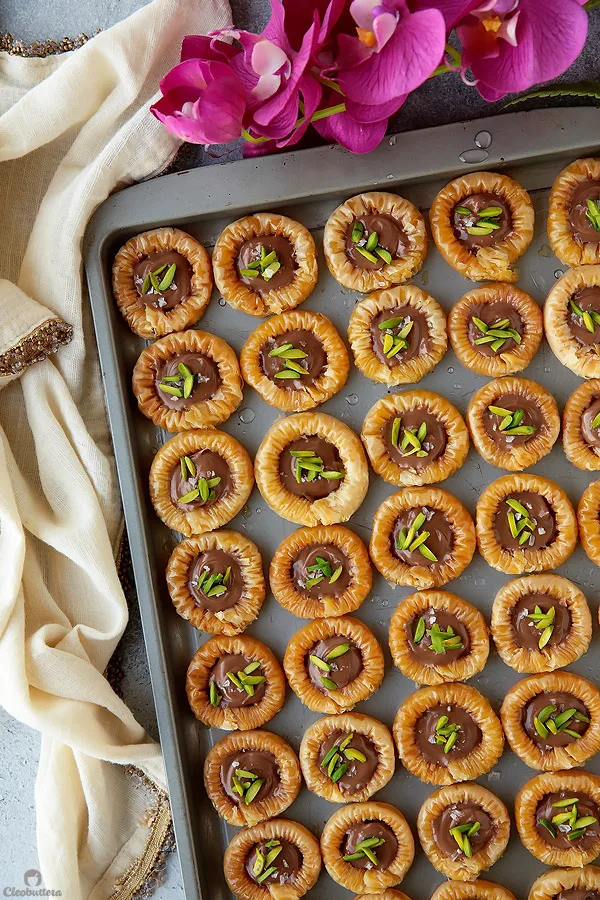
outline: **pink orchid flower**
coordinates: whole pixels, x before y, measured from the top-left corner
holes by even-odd
[[[480,94],[488,101],[496,101],[508,93],[524,91],[535,84],[553,79],[566,70],[582,51],[587,35],[588,17],[578,0],[488,0],[478,4],[464,20],[458,24],[457,31],[463,46],[462,58],[463,70],[470,69]]]

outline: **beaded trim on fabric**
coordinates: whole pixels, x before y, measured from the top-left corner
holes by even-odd
[[[73,339],[73,327],[59,319],[51,319],[44,322],[15,345],[0,355],[0,377],[20,374],[25,368],[44,359],[51,354],[57,352],[60,346],[67,344]]]
[[[81,34],[74,38],[66,37],[59,41],[49,39],[38,41],[26,42],[15,38],[9,33],[0,34],[0,51],[5,51],[12,55],[43,58],[47,56],[71,51],[80,47],[90,39],[87,35]]]

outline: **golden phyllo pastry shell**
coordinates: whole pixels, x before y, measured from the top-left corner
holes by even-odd
[[[497,593],[492,609],[491,630],[496,648],[505,663],[520,673],[542,673],[565,667],[580,658],[588,649],[592,634],[591,614],[584,594],[574,583],[563,577],[553,574],[541,574],[521,577],[508,582]],[[571,619],[569,631],[563,641],[554,645],[531,649],[519,645],[516,639],[512,619],[514,609],[522,599],[533,594],[547,594],[562,606],[567,608]]]
[[[502,723],[506,737],[513,751],[531,768],[543,771],[554,771],[573,768],[582,764],[600,750],[600,691],[588,680],[571,672],[558,671],[540,675],[532,675],[519,681],[506,693],[500,712]],[[591,721],[587,729],[579,739],[565,747],[553,747],[548,750],[543,750],[530,738],[523,725],[523,711],[527,703],[539,693],[566,692],[580,700],[586,707]]]
[[[577,375],[583,378],[600,378],[600,344],[583,345],[574,337],[568,324],[569,302],[575,293],[589,287],[600,287],[600,265],[579,267],[569,270],[556,282],[550,291],[544,305],[544,326],[546,337],[552,351],[559,361]]]
[[[523,473],[518,473],[500,477],[483,491],[477,504],[476,515],[477,540],[479,551],[489,565],[502,572],[515,575],[557,568],[572,554],[577,542],[577,522],[573,508],[565,492],[553,482],[541,476]],[[553,542],[539,549],[505,550],[495,536],[495,518],[500,506],[507,496],[520,492],[539,493],[551,507],[555,518],[557,535]]]
[[[530,363],[540,346],[543,335],[543,318],[541,309],[535,300],[523,290],[512,284],[499,283],[487,285],[472,289],[459,299],[450,312],[448,318],[448,329],[451,346],[461,363],[468,369],[478,374],[493,377],[514,374],[522,370]],[[491,356],[487,356],[479,352],[469,339],[469,326],[474,307],[498,302],[509,304],[517,311],[523,326],[520,344],[516,344],[514,348]]]
[[[445,186],[436,196],[430,209],[430,222],[433,238],[438,249],[450,265],[467,278],[476,282],[489,281],[516,282],[520,273],[513,266],[517,259],[525,252],[532,240],[534,231],[534,209],[530,196],[521,185],[507,176],[496,173],[476,172],[458,177]],[[468,197],[479,193],[489,193],[498,195],[510,209],[512,224],[509,234],[502,240],[488,247],[480,247],[472,251],[456,238],[451,220],[455,206]]]
[[[462,417],[452,404],[443,397],[430,391],[412,390],[381,397],[369,411],[364,421],[361,434],[371,465],[376,473],[385,480],[399,487],[423,485],[443,481],[460,468],[467,457],[469,445],[469,435]],[[423,408],[439,421],[444,429],[446,437],[446,445],[441,455],[422,468],[403,468],[391,456],[384,436],[386,427],[390,421],[411,410]]]
[[[344,616],[317,619],[306,625],[292,636],[286,649],[283,666],[291,689],[308,708],[319,713],[332,714],[352,709],[356,703],[365,700],[379,688],[384,676],[384,657],[380,646],[370,629],[360,621],[351,617]],[[337,690],[321,690],[314,685],[308,674],[308,656],[312,648],[319,642],[335,636],[347,638],[360,650],[363,669],[356,678]]]
[[[581,539],[581,543],[586,554],[593,563],[600,566],[600,480],[588,485],[581,497],[577,513]]]
[[[591,181],[600,182],[600,159],[590,158],[583,158],[574,161],[561,171],[554,182],[549,200],[549,210],[547,227],[550,246],[557,257],[564,263],[571,267],[600,263],[600,242],[582,242],[574,237],[570,225],[570,210],[573,193],[582,182]]]
[[[213,530],[227,524],[243,507],[251,493],[254,480],[252,462],[244,447],[231,436],[217,429],[204,429],[184,432],[173,437],[160,448],[153,460],[150,472],[150,495],[157,515],[168,527],[187,536]],[[191,455],[202,450],[208,450],[220,456],[227,464],[231,474],[232,488],[215,503],[186,511],[179,508],[171,498],[171,478],[174,467],[180,464],[182,457]]]
[[[347,380],[349,369],[349,357],[344,343],[330,320],[319,313],[303,310],[292,310],[267,319],[250,334],[241,351],[240,358],[241,368],[245,381],[270,405],[287,412],[298,412],[313,408],[329,399],[341,389]],[[321,374],[313,383],[303,384],[302,377],[293,381],[274,381],[265,374],[261,364],[261,348],[270,340],[293,330],[302,330],[310,332],[320,341],[326,356],[326,363]],[[302,358],[296,362],[302,363]]]
[[[499,468],[511,471],[520,471],[533,465],[549,453],[557,439],[560,431],[560,418],[556,402],[551,393],[542,385],[524,378],[510,377],[503,377],[487,383],[474,393],[467,410],[467,420],[472,440],[479,454],[489,463]],[[525,443],[512,447],[504,448],[495,442],[486,429],[485,420],[489,406],[502,406],[501,399],[507,395],[517,395],[525,401],[537,406],[543,418],[543,424]]]
[[[600,892],[600,868],[589,865],[582,868],[560,868],[545,872],[536,879],[528,895],[528,900],[555,900],[560,893],[572,890],[587,890],[591,892]]]
[[[348,337],[353,353],[356,366],[367,378],[377,382],[392,385],[415,383],[436,366],[445,354],[447,348],[446,315],[436,300],[424,291],[412,284],[377,292],[361,300],[355,307],[351,315],[348,328]],[[425,317],[429,334],[429,345],[427,350],[410,359],[403,360],[390,367],[380,360],[373,349],[373,341],[370,330],[372,320],[387,309],[391,310],[410,306]]]
[[[141,412],[160,428],[170,432],[175,432],[218,425],[225,421],[240,404],[243,394],[243,383],[237,358],[231,347],[218,336],[195,329],[171,334],[147,346],[140,356],[134,368],[132,386]],[[190,352],[201,354],[216,364],[221,381],[215,393],[209,398],[183,409],[172,409],[162,402],[156,384],[157,368],[172,357]]]
[[[302,782],[299,760],[291,746],[282,737],[264,729],[230,733],[213,745],[206,757],[204,765],[204,783],[208,796],[219,815],[230,824],[236,826],[253,825],[282,814],[294,801],[298,795]],[[267,753],[274,757],[279,775],[279,784],[274,793],[263,800],[258,798],[248,804],[242,799],[238,802],[232,801],[225,791],[221,777],[221,766],[231,756],[242,751],[255,751]]]
[[[347,614],[357,610],[371,590],[372,582],[372,572],[369,554],[363,541],[351,530],[341,525],[331,525],[297,529],[286,537],[278,547],[272,558],[269,574],[270,588],[278,603],[297,617],[310,619]],[[345,554],[350,570],[350,583],[338,597],[324,596],[321,600],[297,588],[293,576],[293,564],[296,557],[305,549],[317,545],[331,545],[339,548]]]
[[[465,783],[440,788],[429,795],[419,811],[417,826],[422,847],[432,865],[449,878],[467,881],[473,881],[478,877],[479,873],[488,869],[501,857],[506,848],[510,833],[510,820],[507,808],[493,793],[476,783]],[[442,852],[434,839],[433,826],[435,821],[448,806],[462,803],[473,803],[483,809],[493,823],[494,830],[490,840],[470,857],[462,856],[459,860],[454,860]],[[494,900],[500,900],[499,896],[494,894]]]
[[[515,820],[521,841],[527,850],[543,863],[550,866],[562,866],[581,867],[594,860],[600,854],[600,836],[592,846],[585,850],[579,847],[576,840],[568,850],[554,847],[541,837],[536,826],[536,812],[541,801],[549,794],[565,792],[573,798],[583,794],[600,806],[600,776],[583,771],[562,771],[558,772],[545,772],[532,778],[521,787],[515,800]],[[564,811],[557,808],[556,813]]]
[[[224,873],[231,892],[241,900],[298,900],[308,892],[317,881],[321,868],[321,854],[318,841],[308,829],[299,823],[291,820],[275,818],[243,829],[233,837],[224,854]],[[272,840],[283,840],[294,844],[300,852],[303,862],[294,880],[284,884],[268,882],[265,886],[255,883],[246,872],[246,860],[254,845]]]
[[[412,900],[404,892],[393,889],[390,888],[380,893],[374,894],[362,894],[354,897],[353,900]]]
[[[335,209],[326,223],[323,240],[325,257],[330,272],[339,283],[350,290],[364,293],[408,281],[421,269],[427,252],[428,241],[425,222],[420,212],[413,204],[396,194],[375,191],[356,195]],[[376,270],[361,269],[354,265],[346,252],[347,233],[355,219],[361,216],[375,214],[386,215],[398,220],[411,245],[404,255]]]
[[[426,783],[440,785],[448,785],[477,778],[491,770],[503,753],[504,737],[501,724],[488,701],[474,688],[465,684],[453,682],[422,688],[410,695],[399,708],[393,724],[393,732],[399,756],[408,771]],[[481,731],[481,740],[467,756],[454,760],[449,756],[446,766],[436,764],[425,759],[414,738],[420,717],[432,708],[445,705],[458,707],[469,713]]]
[[[507,889],[495,883],[478,879],[474,882],[457,881],[453,880],[440,885],[431,896],[431,900],[516,900],[514,894]]]
[[[365,801],[387,784],[393,776],[395,768],[395,751],[392,737],[387,727],[377,720],[361,713],[342,713],[317,720],[305,731],[300,748],[300,761],[305,782],[310,791],[331,802],[341,803]],[[361,734],[371,741],[378,755],[377,767],[368,784],[360,790],[353,792],[341,789],[327,774],[319,762],[319,754],[322,744],[334,730],[347,734]]]
[[[370,547],[371,558],[379,572],[391,583],[414,587],[420,590],[439,587],[459,576],[470,563],[474,553],[476,544],[473,521],[464,506],[453,496],[440,488],[432,487],[405,488],[389,497],[377,508],[374,516]],[[392,537],[398,516],[405,510],[426,507],[444,513],[453,530],[453,547],[448,559],[430,566],[407,565],[392,553]]]
[[[206,725],[228,731],[245,731],[254,729],[263,725],[277,714],[283,706],[285,695],[285,678],[282,668],[271,650],[263,643],[250,636],[229,636],[219,635],[209,639],[194,654],[187,671],[186,689],[189,703],[196,718]],[[258,661],[266,679],[264,697],[254,704],[238,708],[226,708],[212,705],[209,696],[209,682],[212,669],[223,655],[244,655],[253,661]]]
[[[306,412],[279,419],[268,430],[256,453],[255,462],[255,472],[257,485],[264,499],[275,512],[283,518],[304,526],[329,525],[347,521],[362,503],[368,488],[368,464],[359,438],[349,427],[331,416],[322,413]],[[295,495],[286,489],[280,477],[279,460],[282,452],[291,442],[304,436],[316,436],[334,445],[342,462],[345,475],[338,489],[321,499],[311,500]]]
[[[405,677],[415,682],[425,685],[437,685],[446,682],[466,681],[484,668],[489,654],[489,642],[487,625],[483,616],[478,609],[460,597],[448,591],[438,590],[424,590],[406,597],[397,607],[389,624],[389,643],[393,661]],[[444,654],[440,654],[436,665],[428,665],[420,662],[411,651],[408,636],[408,629],[413,621],[429,609],[445,611],[455,616],[466,629],[469,637],[469,649],[467,654],[449,663],[444,664]]]
[[[262,317],[292,309],[304,301],[310,294],[317,283],[318,273],[315,243],[309,231],[300,223],[280,214],[268,212],[262,212],[236,220],[225,228],[215,243],[212,259],[216,286],[226,301],[233,307],[249,314]],[[239,278],[236,263],[240,248],[247,240],[268,235],[276,235],[287,239],[293,248],[296,265],[295,277],[291,283],[283,287],[260,293],[243,283]]]
[[[409,825],[401,812],[390,804],[372,801],[348,804],[335,811],[325,824],[321,837],[321,848],[324,864],[329,874],[334,881],[351,891],[372,895],[400,883],[404,878],[414,859],[414,841]],[[360,869],[343,860],[342,846],[346,832],[351,826],[368,821],[380,821],[389,827],[395,835],[398,846],[396,856],[387,869]]]
[[[185,539],[176,546],[168,562],[166,573],[167,584],[172,601],[178,613],[196,628],[207,633],[233,635],[242,632],[256,618],[264,602],[266,587],[260,552],[252,540],[238,532],[227,530],[221,530]],[[214,612],[199,605],[189,588],[190,569],[197,556],[211,550],[221,550],[233,556],[240,567],[244,585],[241,597],[235,605],[221,611]]]
[[[190,235],[176,228],[164,227],[146,232],[130,239],[118,252],[113,263],[112,276],[113,292],[120,310],[131,329],[139,336],[150,340],[177,331],[181,331],[195,324],[202,316],[209,302],[212,288],[212,271],[210,258],[204,247]],[[164,311],[142,303],[134,282],[134,270],[137,263],[146,256],[165,251],[175,251],[187,260],[192,270],[191,278],[190,295],[172,309]]]
[[[566,403],[563,412],[563,431],[562,436],[564,451],[569,461],[578,468],[587,471],[600,471],[600,448],[595,449],[585,442],[582,436],[582,416],[593,403],[600,398],[600,379],[595,378],[581,384],[572,393]]]

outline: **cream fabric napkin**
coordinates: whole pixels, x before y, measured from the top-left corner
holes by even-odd
[[[14,716],[43,733],[36,797],[39,858],[46,888],[62,891],[65,900],[127,900],[149,875],[169,829],[170,819],[161,754],[102,675],[125,628],[128,612],[114,563],[121,532],[121,510],[88,302],[82,286],[82,237],[92,211],[114,190],[162,169],[179,145],[147,111],[162,75],[177,62],[182,35],[228,26],[230,19],[228,0],[155,0],[128,19],[74,51],[62,55],[27,59],[0,53],[0,569],[0,703]],[[157,786],[152,796],[127,770],[131,765],[142,771],[144,784]]]

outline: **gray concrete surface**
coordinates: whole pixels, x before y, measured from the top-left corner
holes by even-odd
[[[33,796],[39,743],[37,734],[9,717],[0,708],[0,747],[2,751],[0,780],[0,892],[7,886],[22,887],[24,871],[37,866]],[[90,36],[99,28],[104,29],[127,16],[144,4],[144,0],[94,0],[90,3],[76,3],[71,0],[0,0],[0,33],[10,32],[14,38],[26,41],[74,37],[83,32]],[[502,112],[502,104],[486,104],[475,91],[463,85],[459,79],[446,76],[426,84],[411,97],[400,112],[393,130],[401,131]],[[156,735],[156,723],[143,641],[135,597],[131,596],[131,621],[115,656],[115,664],[123,670],[121,688],[126,701],[151,734]],[[600,38],[600,9],[592,15],[586,49],[580,58],[560,80],[570,82],[586,79],[600,80],[600,60],[597,49]],[[235,25],[253,30],[262,27],[267,15],[268,0],[232,0]],[[183,900],[176,859],[172,857],[167,865],[162,883],[155,895],[163,900]],[[204,164],[217,161],[200,151],[187,155],[188,164]]]

